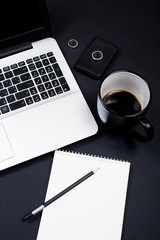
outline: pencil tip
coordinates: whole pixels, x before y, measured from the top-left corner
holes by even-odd
[[[100,168],[101,167],[98,168],[92,171],[95,173],[100,169]]]
[[[31,213],[27,214],[27,215],[23,217],[23,220],[28,220],[32,215],[32,213]]]

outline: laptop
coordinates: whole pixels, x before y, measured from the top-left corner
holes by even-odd
[[[6,0],[1,2],[1,11],[4,16],[0,15],[0,21],[1,25],[0,29],[0,170],[2,170],[31,159],[80,140],[93,135],[97,132],[98,128],[93,116],[67,63],[56,41],[51,34],[46,5],[44,0],[31,0],[23,1],[19,0],[9,1]]]

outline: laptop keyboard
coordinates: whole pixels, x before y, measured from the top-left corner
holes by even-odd
[[[62,94],[70,90],[69,86],[54,56],[53,52],[50,52],[34,57],[18,63],[15,63],[9,66],[7,66],[0,70],[0,114],[5,114],[9,112],[14,111],[18,109],[26,106],[35,104],[46,99],[51,98],[59,94]]]

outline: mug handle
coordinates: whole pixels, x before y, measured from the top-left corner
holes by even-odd
[[[144,129],[146,133],[146,136],[145,136],[138,132],[134,129],[131,130],[131,132],[134,138],[139,141],[144,142],[146,142],[152,139],[154,134],[154,130],[152,125],[145,117],[141,117],[140,119],[139,117],[139,121],[138,125],[139,123]]]

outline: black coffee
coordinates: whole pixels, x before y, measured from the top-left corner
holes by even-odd
[[[130,115],[135,114],[141,111],[141,106],[139,102],[135,96],[129,92],[121,90],[117,90],[119,91],[113,91],[105,95],[103,99],[103,103],[111,110],[119,114],[126,115]]]

